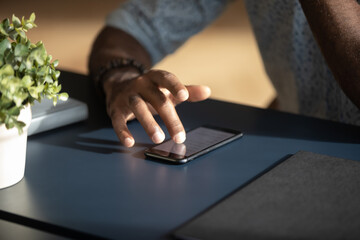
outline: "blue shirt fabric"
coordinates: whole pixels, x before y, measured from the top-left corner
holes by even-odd
[[[313,36],[300,5],[297,0],[245,0],[247,10],[263,60],[265,69],[277,92],[280,110],[352,124],[360,126],[360,110],[347,97],[337,83],[327,65]],[[122,29],[136,38],[147,50],[151,56],[154,64],[160,61],[166,56],[172,53],[184,43],[190,37],[202,30],[220,15],[227,6],[231,4],[232,0],[184,0],[180,1],[166,0],[130,0],[121,4],[119,8],[109,14],[106,21],[107,25]]]

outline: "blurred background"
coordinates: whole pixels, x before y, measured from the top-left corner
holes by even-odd
[[[264,108],[270,103],[275,96],[275,92],[264,71],[260,56],[242,0],[236,0],[231,4],[220,18],[202,32],[191,39],[174,54],[166,58],[155,67],[170,71],[176,75],[186,84],[202,84],[210,86],[212,90],[212,98]],[[103,1],[93,0],[64,0],[60,1],[36,0],[30,1],[18,0],[1,4],[0,13],[0,19],[9,18],[14,14],[20,18],[24,15],[27,19],[33,11],[36,15],[36,23],[38,27],[29,31],[28,35],[32,42],[43,41],[49,54],[60,61],[59,69],[72,71],[78,73],[87,74],[87,60],[93,40],[104,24],[106,15],[121,4],[122,0],[107,0]]]

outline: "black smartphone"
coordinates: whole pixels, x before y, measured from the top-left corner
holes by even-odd
[[[235,140],[239,138],[243,135],[241,131],[216,127],[212,126],[202,126],[187,132],[186,139],[185,143],[179,144],[175,143],[172,139],[166,141],[158,145],[152,147],[145,150],[145,155],[153,158],[170,161],[176,163],[185,163],[192,160],[197,157]]]

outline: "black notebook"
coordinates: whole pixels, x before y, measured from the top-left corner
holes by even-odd
[[[298,152],[275,167],[254,180],[202,214],[198,216],[175,231],[173,236],[182,239],[308,239],[360,239],[360,162],[338,158],[307,152]]]

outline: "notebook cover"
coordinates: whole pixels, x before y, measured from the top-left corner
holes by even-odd
[[[52,100],[44,98],[41,103],[37,102],[32,106],[32,121],[29,127],[28,132],[28,136],[34,135],[38,133],[54,129],[60,127],[68,125],[74,123],[88,119],[88,107],[84,102],[71,98],[66,101],[58,101],[57,105],[54,107]]]
[[[360,162],[327,156],[308,152],[298,152],[269,171],[257,178],[205,212],[179,228],[175,231],[173,236],[182,239],[360,239]]]

